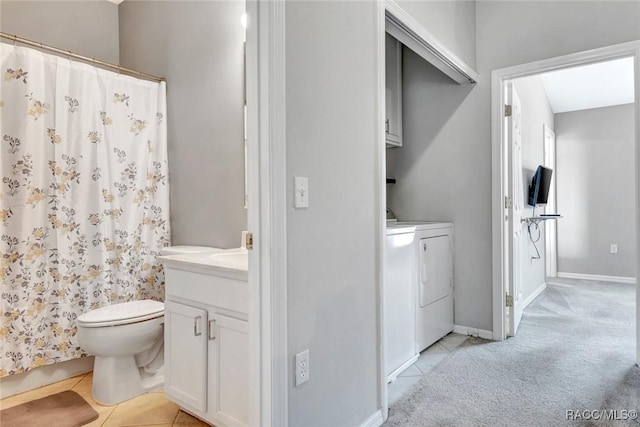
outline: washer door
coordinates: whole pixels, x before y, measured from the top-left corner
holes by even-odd
[[[449,236],[436,236],[438,237],[425,238],[420,240],[419,265],[419,304],[421,308],[449,295],[451,289],[450,272],[450,264],[451,260],[450,255]]]

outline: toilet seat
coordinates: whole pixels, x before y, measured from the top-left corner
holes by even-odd
[[[164,315],[164,304],[160,302],[152,300],[140,300],[110,305],[85,313],[78,317],[77,322],[79,326],[91,328],[122,325],[140,322],[160,317]]]

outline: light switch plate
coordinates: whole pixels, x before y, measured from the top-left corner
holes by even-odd
[[[294,180],[295,204],[295,209],[308,208],[309,206],[309,196],[308,177],[295,177]]]
[[[613,254],[617,254],[618,252],[618,245],[616,244],[611,244],[610,247],[610,253]]]

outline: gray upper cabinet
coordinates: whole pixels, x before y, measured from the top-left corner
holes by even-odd
[[[386,62],[386,93],[385,97],[386,103],[386,121],[385,119],[386,143],[387,147],[402,147],[402,44],[389,34],[386,34],[386,50],[385,54]]]

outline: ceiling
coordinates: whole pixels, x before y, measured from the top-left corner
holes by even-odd
[[[634,67],[633,58],[631,57],[550,72],[541,75],[553,113],[557,113],[634,103]]]

